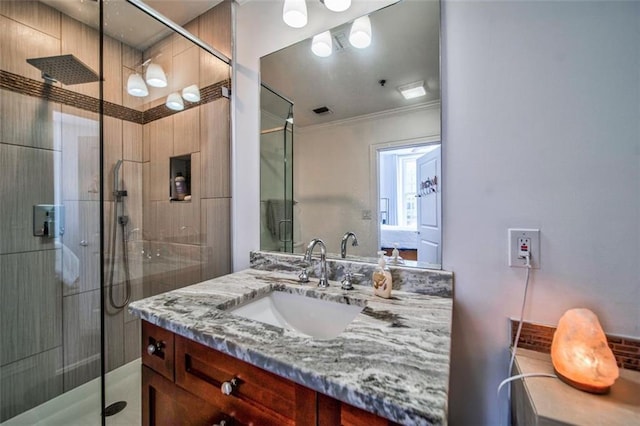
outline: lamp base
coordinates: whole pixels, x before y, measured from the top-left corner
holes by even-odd
[[[558,371],[554,366],[554,372],[560,380],[569,385],[577,389],[587,392],[595,394],[606,394],[610,392],[611,386],[602,386],[602,387],[580,383],[573,380],[565,376],[558,372]]]

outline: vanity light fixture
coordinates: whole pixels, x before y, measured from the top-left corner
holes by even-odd
[[[362,49],[367,47],[371,44],[372,38],[371,24],[369,16],[364,16],[356,19],[352,24],[349,36],[349,41],[352,46]]]
[[[182,91],[182,98],[187,101],[190,102],[199,102],[201,98],[200,96],[200,92],[198,86],[194,84],[184,88]]]
[[[141,75],[137,73],[133,73],[128,77],[127,86],[127,93],[132,96],[137,97],[146,97],[149,93],[148,89]]]
[[[167,86],[167,79],[165,73],[160,65],[155,63],[149,63],[146,70],[145,79],[147,84],[153,87],[163,88]]]
[[[283,8],[283,21],[288,25],[294,28],[301,28],[306,25],[308,20],[307,9],[305,0],[285,0]]]
[[[175,111],[180,111],[184,110],[184,103],[182,98],[178,92],[174,92],[170,94],[169,94],[167,98],[166,103],[167,108],[168,108]]]
[[[327,8],[328,9],[334,12],[342,12],[347,10],[351,5],[351,0],[321,0]]]
[[[326,31],[313,37],[311,49],[314,54],[320,57],[327,57],[331,55],[332,51],[332,37],[330,31]]]
[[[302,28],[308,23],[308,16],[306,4],[306,0],[284,0],[283,11],[283,21],[288,25],[294,28]],[[334,12],[342,12],[347,10],[351,5],[351,0],[318,0],[328,9]]]
[[[404,85],[398,87],[398,89],[404,98],[407,100],[427,95],[424,85],[424,81],[419,81],[417,82],[411,83]]]

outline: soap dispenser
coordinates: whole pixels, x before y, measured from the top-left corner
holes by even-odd
[[[404,262],[403,258],[400,256],[398,248],[399,243],[394,243],[394,248],[392,252],[391,263],[392,264],[396,265],[403,264]]]
[[[392,279],[390,271],[386,264],[384,257],[385,253],[384,251],[378,251],[378,265],[375,269],[373,273],[372,278],[374,290],[374,295],[384,298],[391,298],[392,283]]]

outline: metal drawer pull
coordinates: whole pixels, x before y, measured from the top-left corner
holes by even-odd
[[[234,378],[229,381],[223,382],[221,385],[221,390],[222,394],[227,395],[231,395],[234,389],[236,388],[238,383],[236,378]]]
[[[147,352],[149,355],[153,355],[157,352],[161,352],[164,346],[163,342],[159,341],[155,342],[157,343],[152,343],[147,346]]]

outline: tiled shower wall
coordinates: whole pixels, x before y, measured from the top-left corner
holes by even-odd
[[[99,127],[97,114],[60,103],[3,89],[0,93],[0,168],[3,172],[0,236],[0,422],[99,375],[100,352],[99,204],[98,181]],[[229,272],[229,177],[228,100],[220,99],[144,125],[139,121],[104,116],[105,158],[105,236],[108,241],[111,223],[113,166],[118,159],[124,159],[122,174],[126,190],[125,214],[129,216],[128,249],[134,299]],[[0,5],[0,69],[41,83],[40,72],[25,62],[26,58],[72,53],[96,72],[99,66],[99,35],[95,30],[38,2],[1,0]],[[105,41],[104,98],[111,103],[140,111],[151,106],[127,94],[124,85],[134,66],[141,62],[144,54],[106,36]],[[107,363],[110,370],[139,356],[139,322],[123,310],[106,315]],[[159,185],[168,191],[168,157],[191,152],[195,177],[201,176],[194,186],[194,200],[190,203],[171,204]],[[222,51],[230,49],[230,8],[227,2],[192,22],[189,29]],[[32,236],[31,211],[34,204],[65,204],[65,235],[52,241]],[[184,63],[187,70],[195,70],[202,85],[228,78],[228,67],[198,52],[196,65]],[[171,36],[154,46],[170,47],[176,66],[182,62],[181,54],[195,54],[179,36]],[[91,83],[63,88],[97,99],[99,84]],[[116,299],[122,299],[122,266],[116,263]],[[169,80],[182,74],[167,64]],[[75,258],[78,269],[63,263]],[[208,34],[209,24],[218,24]]]

